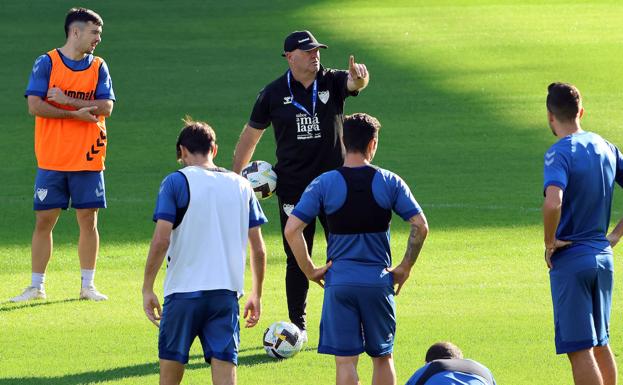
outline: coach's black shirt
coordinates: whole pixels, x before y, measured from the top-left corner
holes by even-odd
[[[343,110],[345,98],[349,95],[357,95],[358,92],[349,92],[347,88],[348,71],[326,69],[321,66],[317,76],[317,97],[315,116],[312,117],[293,105],[287,81],[287,72],[260,91],[250,117],[249,126],[258,129],[264,129],[273,124],[275,134],[277,163],[274,168],[278,176],[277,195],[286,198],[298,198],[313,179],[322,173],[340,167],[343,162],[343,148],[341,140],[343,124]],[[312,114],[312,106],[313,84],[307,89],[291,76],[290,81],[292,93],[295,101],[302,105]]]

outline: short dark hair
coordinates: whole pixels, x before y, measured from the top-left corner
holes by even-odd
[[[374,138],[378,138],[378,133],[381,127],[380,122],[374,117],[364,113],[356,113],[345,117],[343,125],[343,142],[347,152],[354,153],[366,153],[367,147],[370,141]]]
[[[207,123],[199,121],[194,121],[191,117],[187,116],[183,120],[185,125],[180,132],[176,145],[176,151],[178,160],[181,159],[181,151],[180,146],[184,146],[190,153],[206,155],[213,149],[216,141],[216,136],[214,131],[211,126]]]
[[[462,351],[455,345],[450,342],[437,342],[431,346],[428,350],[426,354],[425,361],[430,362],[434,360],[443,359],[462,359],[463,355]]]
[[[580,110],[582,102],[581,95],[578,89],[574,85],[566,83],[556,82],[548,85],[548,93],[546,103],[547,108],[560,122],[566,122],[575,120]]]
[[[77,22],[89,22],[89,21],[98,26],[103,26],[103,20],[100,15],[93,11],[89,9],[80,7],[70,8],[66,16],[65,23],[65,33],[67,38],[69,34],[69,29],[72,23]]]

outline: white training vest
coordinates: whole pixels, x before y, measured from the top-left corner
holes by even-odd
[[[235,173],[214,171],[190,165],[180,170],[188,182],[190,197],[187,210],[179,226],[172,231],[170,244],[167,254],[167,268],[164,289],[165,296],[175,293],[225,289],[237,292],[240,297],[243,293],[245,264],[248,238],[250,203],[253,191],[248,181]]]

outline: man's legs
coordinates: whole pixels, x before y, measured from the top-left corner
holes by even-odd
[[[360,385],[357,372],[358,356],[335,356],[336,366],[336,385]]]
[[[184,365],[179,362],[170,360],[160,359],[160,385],[177,385],[181,383],[183,377],[184,371]]]
[[[36,219],[35,228],[33,232],[31,248],[31,264],[32,268],[31,281],[31,285],[24,290],[23,293],[9,300],[13,302],[19,302],[46,298],[44,283],[45,272],[52,253],[53,239],[52,232],[60,214],[60,208],[55,209],[41,210],[36,210]]]
[[[236,366],[231,362],[219,360],[213,357],[212,356],[211,361],[212,381],[213,385],[236,385],[237,382],[236,377]]]
[[[604,385],[617,385],[617,368],[615,360],[612,352],[608,344],[604,346],[597,346],[593,348],[593,353],[601,374]]]
[[[282,240],[287,259],[286,274],[286,293],[290,321],[302,330],[306,330],[306,300],[309,287],[309,281],[300,269],[283,233],[289,214],[299,199],[282,199],[280,196],[278,201],[280,214],[282,236]],[[310,255],[313,247],[315,228],[315,220],[304,229],[303,234],[307,244],[308,251]]]
[[[373,372],[372,385],[396,385],[396,375],[393,360],[393,354],[389,354],[381,357],[372,357],[373,367]]]
[[[568,353],[568,356],[571,363],[573,376],[575,385],[604,385],[603,379],[592,349],[592,348],[588,349],[582,350],[576,352]]]
[[[97,301],[108,300],[107,296],[101,293],[95,288],[94,281],[95,270],[99,247],[99,235],[97,227],[97,220],[98,208],[87,208],[85,209],[76,209],[76,216],[80,231],[78,247],[78,251],[81,269],[81,287],[80,298]]]
[[[97,226],[97,217],[98,209],[94,208],[87,209],[76,209],[76,216],[80,231],[78,247],[78,251],[81,269],[95,270],[96,262],[99,246],[99,236]]]
[[[48,263],[51,257],[53,245],[53,237],[52,232],[59,217],[61,209],[57,207],[56,209],[42,210],[37,210],[35,228],[33,232],[31,249],[32,273],[44,274]]]

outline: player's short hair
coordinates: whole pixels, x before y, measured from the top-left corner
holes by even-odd
[[[211,126],[207,123],[199,121],[194,121],[190,116],[186,116],[183,120],[185,125],[180,132],[176,145],[177,158],[181,160],[181,151],[180,146],[184,146],[190,153],[206,155],[213,149],[216,142],[216,135]]]
[[[425,361],[430,362],[434,360],[443,359],[463,359],[463,353],[457,346],[450,342],[437,342],[431,346],[428,350],[426,354]]]
[[[574,85],[566,83],[556,82],[548,85],[548,93],[546,101],[547,108],[560,122],[567,122],[575,120],[581,108],[582,102],[581,95],[578,89]]]
[[[374,138],[378,138],[378,133],[381,127],[380,122],[373,116],[363,113],[356,113],[345,117],[343,125],[343,141],[346,151],[352,153],[366,153],[369,142]]]
[[[76,7],[70,9],[67,13],[64,26],[65,30],[66,38],[69,34],[69,29],[71,25],[75,22],[91,22],[98,26],[103,26],[103,20],[100,15],[93,11],[89,9],[80,7]]]

